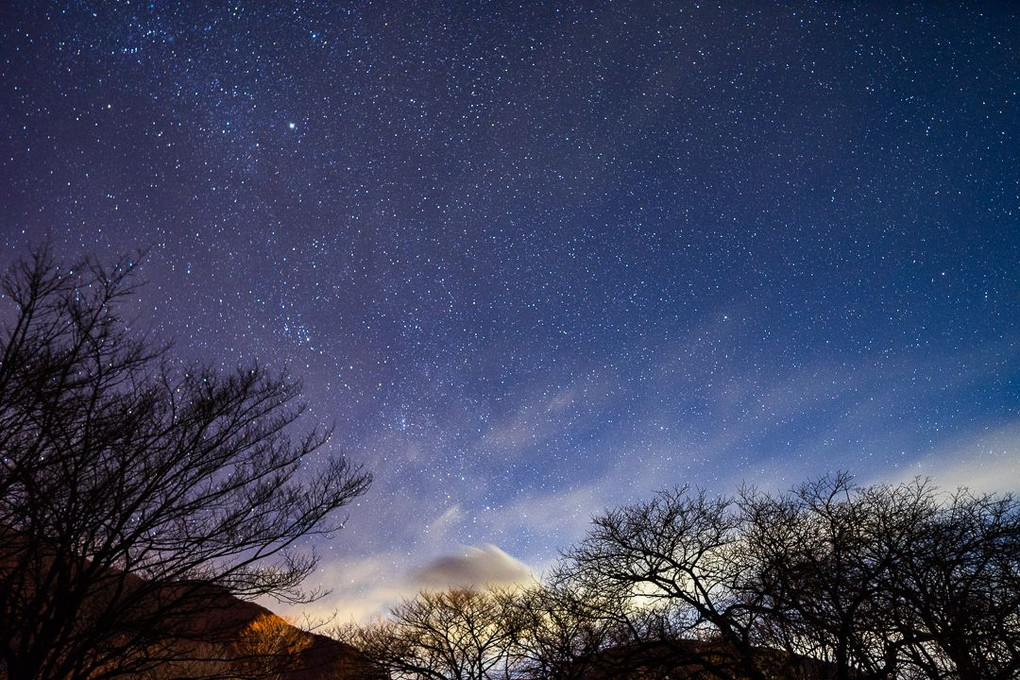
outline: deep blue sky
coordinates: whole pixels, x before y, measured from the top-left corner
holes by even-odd
[[[585,3],[405,2],[51,3],[5,2],[0,15],[0,263],[4,266],[47,238],[68,258],[148,249],[141,318],[176,340],[182,355],[229,366],[252,358],[302,377],[314,419],[337,422],[332,448],[364,463],[377,479],[335,541],[321,546],[324,580],[344,612],[368,613],[399,594],[473,569],[491,580],[545,567],[585,530],[590,514],[686,481],[727,493],[743,482],[781,489],[829,471],[847,468],[866,483],[932,475],[941,486],[1020,490],[1020,14],[1016,4],[684,2]]]

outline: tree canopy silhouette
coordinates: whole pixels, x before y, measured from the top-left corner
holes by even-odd
[[[303,410],[297,382],[254,365],[226,372],[182,363],[163,345],[133,331],[121,309],[135,290],[134,266],[128,259],[107,267],[90,258],[65,268],[44,248],[16,264],[3,279],[0,340],[0,655],[8,678],[110,677],[144,672],[165,662],[188,658],[190,637],[210,635],[193,621],[225,592],[244,598],[268,595],[293,602],[315,596],[299,588],[316,563],[315,554],[293,550],[300,538],[337,531],[344,521],[336,512],[366,491],[371,477],[342,456],[324,456],[329,430],[294,431]]]
[[[558,573],[559,581],[614,596],[620,602],[605,614],[628,621],[658,616],[661,624],[629,626],[638,642],[659,644],[692,639],[719,643],[717,647],[676,646],[675,662],[695,665],[717,677],[730,679],[809,676],[845,680],[909,678],[1015,680],[1020,668],[1020,503],[1012,494],[975,495],[964,490],[946,495],[925,479],[897,485],[858,486],[848,474],[842,473],[807,482],[784,494],[769,494],[745,488],[735,497],[713,498],[687,487],[663,491],[650,500],[612,510],[594,518],[593,528],[580,544],[570,549]],[[716,650],[729,650],[722,664]]]
[[[410,680],[494,680],[699,678],[738,680],[1016,680],[1020,671],[1020,500],[1010,494],[941,493],[928,479],[893,485],[859,486],[848,473],[839,473],[806,482],[783,494],[744,487],[735,496],[717,497],[687,486],[663,490],[649,499],[597,514],[586,537],[567,551],[547,582],[523,589],[427,591],[392,608],[389,619],[362,626],[352,624],[334,632],[341,639],[356,646],[392,677]]]

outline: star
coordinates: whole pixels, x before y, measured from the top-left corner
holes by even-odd
[[[46,239],[68,259],[146,251],[132,311],[186,359],[222,366],[255,361],[302,379],[308,418],[334,429],[331,445],[374,474],[377,482],[324,553],[340,555],[325,573],[358,573],[357,585],[338,587],[323,608],[370,601],[403,573],[473,542],[494,544],[539,570],[585,533],[592,513],[686,482],[729,494],[743,482],[776,489],[845,467],[865,481],[928,474],[944,488],[1018,483],[1020,320],[1015,292],[1020,243],[1016,190],[1020,135],[1015,54],[1020,44],[1020,6],[991,2],[979,12],[941,4],[914,11],[870,3],[849,14],[833,3],[715,3],[692,13],[679,3],[528,6],[448,0],[411,4],[309,0],[298,5],[112,4],[96,16],[72,3],[60,14],[39,3],[18,3],[0,25],[5,96],[0,96],[0,263],[4,268]]]

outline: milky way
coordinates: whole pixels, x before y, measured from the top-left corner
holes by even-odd
[[[779,489],[830,471],[848,469],[865,483],[930,475],[945,488],[1020,489],[1020,16],[1013,3],[973,3],[964,9],[926,3],[583,3],[331,3],[16,3],[3,9],[0,42],[0,262],[4,267],[46,239],[66,258],[147,251],[136,311],[187,358],[227,366],[254,359],[302,378],[312,421],[336,423],[328,453],[345,453],[366,466],[377,480],[338,536],[317,546],[324,559],[318,579],[336,591],[326,603],[362,615],[447,573],[499,580],[543,569],[584,532],[591,513],[685,482],[728,493],[744,482]]]

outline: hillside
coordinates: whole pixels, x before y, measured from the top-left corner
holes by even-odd
[[[136,639],[131,648],[136,655],[143,648],[144,659],[163,659],[141,673],[131,671],[128,677],[143,677],[155,680],[213,678],[251,678],[255,680],[369,680],[380,676],[359,651],[347,644],[297,628],[261,605],[232,596],[226,589],[195,582],[182,582],[163,587],[129,573],[107,568],[81,600],[74,639],[89,635],[92,628],[106,627],[106,640]],[[9,611],[22,610],[21,602],[33,600],[45,619],[49,607],[62,607],[67,596],[35,597],[43,583],[50,582],[49,574],[59,573],[72,580],[78,569],[65,562],[58,563],[43,551],[40,562],[18,560],[26,545],[13,532],[3,532],[5,549],[0,551],[0,584],[19,583],[17,602],[13,587],[2,600]],[[21,633],[8,642],[14,649],[21,643],[21,636],[32,634],[31,620],[27,619],[20,624]],[[108,657],[101,668],[102,673],[124,674],[113,667],[124,657]],[[7,680],[7,667],[0,655],[0,680]],[[111,618],[111,605],[122,612]],[[113,626],[101,621],[117,621]]]
[[[177,644],[194,649],[202,646],[205,660],[175,664],[173,669],[166,669],[175,677],[200,677],[223,674],[278,680],[363,680],[380,676],[358,650],[351,646],[321,635],[301,630],[259,604],[238,599],[223,591],[210,593],[207,608],[193,617],[187,629],[182,631]]]

